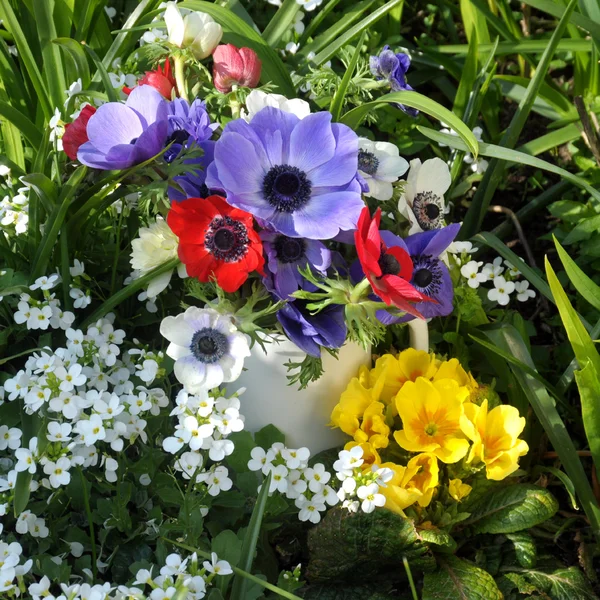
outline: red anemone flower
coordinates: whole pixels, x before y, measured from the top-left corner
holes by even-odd
[[[176,81],[172,72],[170,61],[168,59],[161,68],[160,64],[156,70],[146,72],[144,76],[137,82],[137,86],[144,85],[150,85],[156,89],[168,100],[172,100],[172,90],[175,89],[176,94],[177,92]],[[134,88],[123,87],[123,90],[128,96]]]
[[[185,265],[188,275],[204,283],[214,280],[227,293],[236,292],[246,280],[250,272],[257,271],[264,276],[264,261],[262,244],[258,234],[253,227],[253,217],[249,213],[232,207],[222,197],[214,195],[205,199],[193,198],[173,203],[167,217],[167,222],[171,229],[179,238],[178,256]]]
[[[355,243],[360,263],[364,273],[372,287],[375,294],[388,305],[392,305],[412,315],[423,318],[411,303],[431,300],[419,292],[410,283],[413,271],[413,263],[407,250],[399,246],[387,247],[381,237],[379,229],[381,218],[381,209],[377,210],[372,219],[369,210],[366,206],[361,213],[355,235]]]
[[[64,151],[71,160],[76,160],[79,147],[83,144],[89,141],[87,133],[87,124],[91,116],[96,112],[96,108],[90,105],[86,105],[80,112],[79,116],[71,123],[65,125],[65,132],[62,139]]]
[[[246,47],[238,48],[230,44],[217,46],[213,54],[214,65],[213,68],[213,82],[217,90],[222,93],[226,93],[231,92],[233,85],[239,85],[245,87],[253,88],[257,86],[261,75],[261,63],[255,51]]]

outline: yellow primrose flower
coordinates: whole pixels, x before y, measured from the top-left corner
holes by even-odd
[[[461,418],[463,414],[463,402],[469,395],[468,388],[459,386],[456,381],[447,379],[431,382],[421,376],[415,382],[406,382],[396,397],[396,405],[403,424],[403,430],[394,432],[394,438],[401,447],[411,452],[432,452],[445,463],[455,463],[465,456],[470,446],[461,429]]]
[[[366,467],[370,470],[372,464],[379,464],[381,460],[376,448],[368,442],[359,443],[354,441],[349,441],[344,447],[345,450],[350,450],[356,446],[360,446],[363,451],[363,471]]]
[[[416,468],[418,470],[405,487],[418,489],[423,495],[417,500],[420,506],[425,507],[429,505],[434,492],[439,483],[439,468],[437,458],[433,453],[423,453],[414,457],[409,461],[407,466],[409,471]]]
[[[449,485],[449,493],[452,498],[458,502],[468,496],[472,490],[472,486],[469,485],[462,482],[459,478],[450,480]]]
[[[332,412],[330,426],[335,427],[339,427],[346,435],[354,436],[360,425],[360,421],[365,411],[373,402],[377,402],[380,398],[382,388],[384,383],[383,380],[375,382],[374,386],[369,386],[369,368],[364,366],[359,370],[359,375],[351,380],[346,389],[341,395],[339,403],[334,408]]]
[[[354,440],[359,443],[368,442],[375,448],[386,448],[389,443],[390,428],[386,423],[385,413],[386,407],[382,402],[373,402],[364,410],[362,421],[360,428],[355,431]]]
[[[474,442],[466,462],[485,462],[487,479],[502,480],[518,469],[518,459],[527,453],[529,448],[526,442],[518,438],[525,426],[525,418],[520,417],[518,410],[514,407],[509,405],[499,405],[488,412],[488,401],[484,400],[480,406],[468,402],[464,404],[464,414],[461,421],[463,432]]]
[[[399,514],[404,515],[403,510],[417,502],[422,496],[422,492],[415,487],[410,487],[409,482],[411,482],[420,467],[412,465],[404,466],[389,462],[380,465],[381,468],[390,468],[393,472],[393,476],[391,480],[387,482],[386,487],[380,487],[380,493],[384,495],[386,499],[385,508]]]
[[[371,372],[371,386],[383,376],[384,382],[380,400],[389,403],[407,381],[414,381],[419,377],[432,378],[437,370],[437,361],[434,354],[409,348],[401,353],[396,357],[388,353],[377,360],[374,368]]]
[[[451,379],[457,382],[461,386],[466,386],[471,393],[479,387],[478,384],[470,372],[467,373],[456,358],[443,362],[439,366],[439,368],[433,377],[434,381],[445,379]]]

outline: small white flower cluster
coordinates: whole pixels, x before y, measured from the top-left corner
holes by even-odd
[[[27,186],[17,189],[17,194],[13,196],[6,195],[0,202],[0,224],[6,234],[13,232],[17,235],[27,233],[29,218],[28,214],[29,202],[27,194],[28,190]]]
[[[33,438],[25,444],[18,428],[0,427],[0,449],[8,452],[2,463],[10,465],[6,477],[0,476],[0,492],[12,489],[18,472],[26,471],[35,476],[41,469],[42,473],[39,483],[34,479],[31,485],[53,490],[70,483],[70,470],[75,466],[85,468],[98,465],[104,467],[106,480],[114,483],[117,479],[118,460],[109,454],[122,452],[126,443],[133,444],[138,437],[147,442],[145,414],[158,415],[162,407],[168,406],[168,398],[161,388],[148,389],[135,383],[138,371],[126,355],[120,361],[121,345],[124,341],[126,332],[113,328],[114,315],[109,315],[88,328],[86,332],[69,328],[66,332],[67,346],[53,351],[47,348],[30,356],[26,362],[25,368],[3,384],[7,402],[21,399],[28,415],[40,412],[50,417],[45,434]]]
[[[49,122],[50,133],[49,140],[56,143],[56,148],[58,152],[63,152],[63,147],[62,138],[64,134],[65,130],[64,123],[62,119],[60,108],[56,108],[53,116]]]
[[[72,280],[69,294],[73,301],[73,305],[75,309],[85,309],[92,301],[89,290],[83,291],[83,281],[90,281],[90,277],[85,272],[85,267],[83,263],[77,259],[74,259],[74,265],[69,269]]]
[[[260,471],[266,476],[270,473],[271,477],[269,493],[280,492],[288,499],[294,500],[299,512],[298,516],[301,521],[309,521],[317,524],[321,519],[321,514],[327,509],[327,505],[334,506],[339,501],[335,491],[329,484],[332,476],[320,462],[311,467],[307,466],[310,455],[308,448],[292,449],[285,447],[283,443],[276,442],[266,451],[260,447],[255,447],[251,452],[251,459],[248,463],[248,468],[252,471]]]
[[[119,92],[121,100],[126,100],[128,95],[123,92],[123,87],[127,87],[132,88],[136,86],[137,82],[137,75],[133,74],[125,73],[122,68],[120,56],[112,61],[112,67],[113,71],[108,72],[109,78],[114,89]]]
[[[359,445],[348,450],[344,450],[339,453],[339,458],[333,465],[337,477],[341,482],[341,487],[337,493],[343,507],[352,512],[358,512],[359,508],[365,513],[372,513],[376,508],[385,506],[386,499],[384,495],[379,493],[381,487],[387,487],[386,484],[393,478],[393,470],[386,468],[382,468],[372,464],[371,471],[361,469],[364,461],[363,450]]]
[[[483,283],[489,282],[493,283],[493,288],[489,289],[487,293],[488,299],[505,307],[510,301],[510,295],[515,292],[518,301],[523,302],[536,296],[536,292],[529,288],[529,282],[525,280],[517,280],[522,274],[508,261],[504,260],[504,268],[502,257],[497,257],[493,262],[485,264],[480,261],[471,260],[461,267],[461,273],[471,288],[476,289]]]
[[[139,347],[128,351],[129,356],[137,358],[132,358],[132,362],[134,366],[136,375],[147,385],[151,385],[156,379],[164,376],[165,370],[161,367],[165,357],[162,351],[155,352],[149,351],[147,348]],[[138,341],[134,339],[134,343],[138,344]]]
[[[12,597],[12,592],[19,595],[20,591],[18,586],[22,584],[23,576],[29,572],[34,562],[30,559],[21,564],[23,550],[21,546],[18,542],[8,543],[0,540],[0,593],[3,593],[1,597]]]
[[[175,435],[166,438],[163,442],[163,449],[173,455],[184,449],[183,453],[178,457],[174,465],[176,470],[182,473],[183,478],[189,480],[195,477],[195,483],[204,483],[210,496],[216,496],[222,491],[228,491],[232,486],[232,482],[228,475],[228,469],[218,463],[234,452],[234,442],[226,438],[232,433],[242,431],[244,423],[239,411],[240,402],[238,397],[212,397],[207,390],[193,396],[182,389],[176,397],[176,406],[170,414],[178,416],[178,423],[175,428]],[[214,462],[208,469],[202,469],[208,460],[202,451],[209,453],[207,458]]]
[[[39,277],[28,289],[33,292],[40,291],[43,295],[43,300],[38,300],[26,293],[21,294],[18,305],[13,317],[17,324],[25,324],[28,330],[34,330],[38,329],[45,330],[49,328],[68,330],[75,320],[75,316],[71,311],[62,311],[60,301],[50,292],[60,281],[60,277],[57,273],[52,275]]]
[[[479,174],[483,174],[487,169],[490,163],[482,157],[475,159],[471,153],[468,152],[464,154],[463,162],[468,164],[473,172]],[[478,126],[473,128],[472,132],[475,138],[479,142],[483,142],[482,136],[483,132],[482,128]],[[440,130],[441,133],[450,134],[448,135],[458,136],[458,133],[453,129],[445,127]],[[447,144],[439,143],[439,147],[446,147]]]

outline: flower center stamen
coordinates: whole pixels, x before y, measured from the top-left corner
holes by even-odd
[[[442,227],[443,215],[443,199],[432,192],[428,191],[416,194],[413,203],[412,209],[419,225],[425,231],[436,229]]]
[[[401,268],[400,264],[396,258],[391,254],[382,254],[379,260],[379,265],[381,269],[382,275],[399,275]]]
[[[433,257],[429,255],[416,255],[411,257],[414,267],[413,276],[411,282],[418,291],[430,297],[436,296],[439,292],[442,286],[443,274],[439,259]]]
[[[430,436],[434,436],[437,432],[438,431],[438,427],[435,423],[431,423],[426,426],[424,430],[427,435]]]
[[[263,192],[268,202],[278,211],[291,213],[305,205],[310,198],[312,187],[305,173],[296,167],[285,164],[272,167],[265,176],[263,182]]]
[[[250,242],[247,233],[247,227],[241,222],[233,219],[230,217],[226,216],[214,218],[209,227],[205,236],[204,244],[206,249],[217,259],[227,262],[237,262],[247,253]]]
[[[414,274],[413,278],[416,285],[423,288],[427,287],[431,282],[433,278],[432,274],[429,270],[425,269],[420,269]]]
[[[303,239],[292,238],[282,235],[277,237],[274,244],[277,257],[278,260],[283,263],[293,263],[298,261],[304,256],[306,244]]]
[[[379,164],[379,159],[371,152],[363,150],[359,150],[358,157],[358,169],[371,176],[373,176],[376,174]]]
[[[209,328],[204,328],[195,332],[192,338],[190,349],[193,355],[197,360],[206,364],[211,364],[217,362],[227,353],[229,345],[227,338],[224,334],[216,330]]]

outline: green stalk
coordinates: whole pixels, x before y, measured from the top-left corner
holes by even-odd
[[[86,480],[80,467],[77,468],[81,479],[83,493],[83,497],[86,514],[88,519],[90,534],[90,538],[92,550],[92,563],[93,579],[96,580],[97,574],[97,554],[95,540],[95,534],[88,492],[86,485]]]
[[[189,100],[188,96],[185,77],[184,72],[185,63],[181,54],[177,54],[174,59],[175,77],[179,94],[182,99]]]

